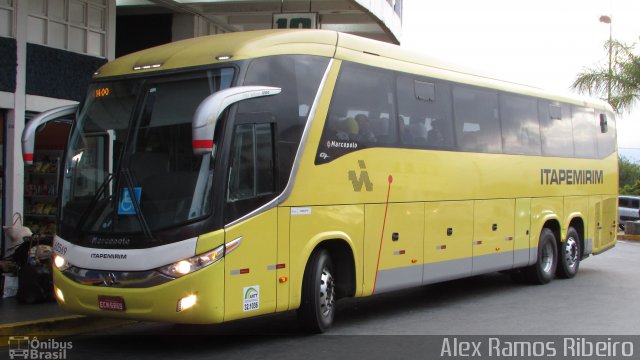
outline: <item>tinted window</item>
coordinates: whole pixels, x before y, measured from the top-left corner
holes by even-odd
[[[553,103],[541,99],[538,103],[538,111],[540,124],[542,155],[555,156],[573,157],[574,152],[573,145],[573,136],[570,106],[565,104]]]
[[[575,154],[577,157],[592,158],[596,157],[596,151],[595,142],[596,136],[595,117],[594,110],[582,107],[572,106],[572,111],[573,133]]]
[[[265,57],[252,60],[248,67],[246,76],[242,85],[258,85],[281,87],[282,91],[279,95],[253,99],[241,102],[238,109],[238,118],[249,119],[266,119],[277,123],[277,141],[279,172],[278,187],[283,190],[288,181],[304,127],[324,73],[327,67],[329,59],[315,56],[294,55]]]
[[[451,94],[450,85],[432,80],[419,80],[401,75],[397,79],[398,112],[400,121],[401,139],[405,145],[439,149],[450,149],[454,148]]]
[[[537,101],[532,98],[508,94],[500,94],[500,111],[504,152],[514,154],[526,154],[537,155],[541,154],[540,139],[540,133],[538,117]]]
[[[274,159],[272,125],[268,123],[262,124],[245,124],[236,126],[233,141],[229,173],[227,202],[231,202],[264,196],[274,193],[275,189],[274,182]]]
[[[395,121],[393,72],[352,63],[344,62],[341,67],[340,74],[335,87],[316,161],[316,163],[325,163],[352,151],[368,147],[392,144],[396,143],[396,125]]]
[[[458,149],[465,151],[472,151],[496,153],[500,153],[502,149],[499,120],[498,115],[498,95],[496,91],[483,89],[459,86],[453,86],[453,96],[456,138],[458,141]]]

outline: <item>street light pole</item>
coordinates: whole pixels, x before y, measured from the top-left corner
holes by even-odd
[[[611,95],[612,75],[613,77],[612,68],[612,21],[611,16],[603,15],[599,18],[600,22],[610,25],[609,26],[609,63],[608,78],[607,93],[608,95],[607,100],[610,104],[611,99]]]

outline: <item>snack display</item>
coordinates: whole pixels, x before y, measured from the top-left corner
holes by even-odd
[[[58,182],[57,173],[58,173],[61,151],[57,150],[43,150],[36,154],[33,166],[27,169],[25,179],[25,186],[24,190],[25,198],[24,207],[25,217],[25,221],[31,229],[35,237],[52,237],[55,232],[55,216],[57,212],[57,188]]]

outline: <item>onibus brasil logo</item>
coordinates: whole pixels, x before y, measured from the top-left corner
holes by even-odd
[[[36,337],[22,336],[10,336],[8,339],[9,355],[10,359],[39,359],[47,360],[50,359],[60,360],[67,359],[67,351],[73,348],[73,345],[71,341],[59,341],[55,339],[40,340]]]

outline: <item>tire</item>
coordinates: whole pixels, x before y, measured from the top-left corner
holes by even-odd
[[[541,285],[549,283],[553,278],[555,274],[557,266],[557,251],[556,238],[553,232],[549,228],[545,228],[541,231],[538,248],[537,260],[535,264],[525,269],[525,274],[530,283]]]
[[[580,238],[578,232],[572,227],[570,227],[567,233],[567,238],[565,242],[560,242],[558,245],[559,263],[557,267],[556,275],[560,278],[567,279],[572,278],[578,273],[581,257],[581,253]]]
[[[335,289],[335,281],[333,277],[333,266],[331,258],[328,251],[324,249],[316,249],[312,255],[306,267],[303,280],[301,305],[298,311],[298,317],[300,324],[304,330],[310,333],[321,333],[326,331],[332,326],[335,313],[335,302],[336,298]]]

